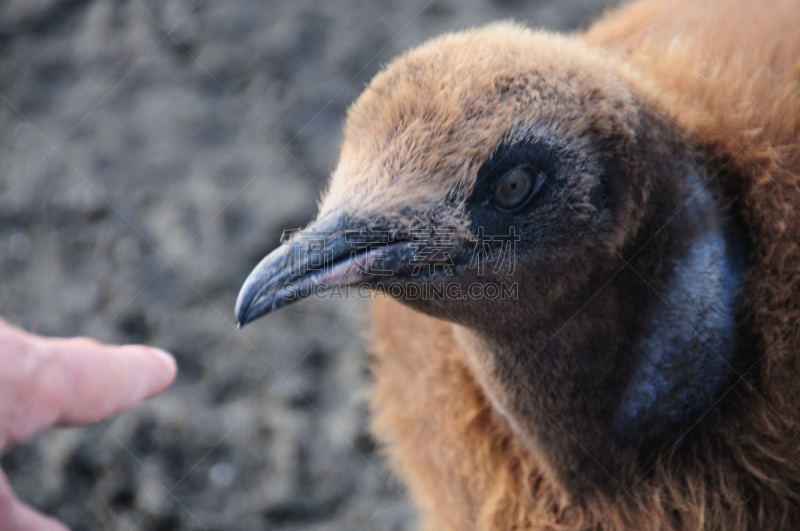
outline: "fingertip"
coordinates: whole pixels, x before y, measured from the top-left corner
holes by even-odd
[[[147,381],[149,385],[145,397],[148,398],[158,394],[168,387],[175,379],[177,372],[177,364],[175,358],[168,352],[159,348],[142,345],[127,345],[124,348],[136,353],[140,356],[152,363],[147,363],[152,367],[150,368]]]
[[[177,371],[177,362],[172,354],[159,348],[153,347],[149,347],[149,349],[161,362],[165,367],[169,376],[168,383],[171,383],[175,378]]]

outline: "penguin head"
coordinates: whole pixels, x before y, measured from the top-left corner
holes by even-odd
[[[240,325],[327,287],[361,284],[383,291],[423,312],[476,327],[496,311],[519,314],[519,297],[524,297],[532,311],[545,310],[552,298],[575,289],[594,269],[607,267],[635,233],[649,188],[647,172],[638,171],[633,155],[642,116],[633,91],[603,54],[568,38],[505,23],[440,37],[400,57],[378,74],[348,112],[340,158],[315,221],[265,258],[245,281],[235,309]]]

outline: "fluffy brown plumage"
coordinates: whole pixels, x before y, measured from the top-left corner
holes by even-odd
[[[457,263],[474,238],[476,225],[521,228],[517,268],[477,278],[464,265],[453,275],[416,278],[406,270],[413,253],[402,244],[380,257],[369,243],[355,248],[370,268],[392,271],[394,279],[345,273],[339,261],[323,260],[321,270],[308,271],[308,231],[267,257],[248,279],[236,306],[241,323],[297,299],[287,285],[365,282],[383,291],[391,284],[519,282],[519,300],[428,301],[380,299],[373,305],[374,430],[421,509],[426,529],[599,528],[650,528],[791,529],[800,526],[800,160],[800,5],[792,1],[686,1],[640,1],[606,17],[581,36],[563,37],[506,24],[440,37],[398,59],[377,76],[349,112],[341,157],[314,228],[334,234],[377,227],[404,243],[416,229],[446,228],[453,238]],[[503,167],[503,154],[546,176],[544,190],[514,215],[493,209],[483,190],[491,192],[494,167]],[[720,278],[726,270],[744,283],[737,298],[725,293],[726,284]],[[325,244],[335,257],[345,256],[339,236]],[[746,273],[739,275],[737,249],[746,255]],[[735,311],[735,325],[725,325],[728,310]]]

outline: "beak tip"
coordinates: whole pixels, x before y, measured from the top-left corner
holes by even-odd
[[[247,283],[242,289],[236,303],[234,311],[234,316],[238,329],[242,328],[253,321],[272,312],[283,305],[276,303],[274,295],[265,297],[261,288],[259,288],[257,283],[252,283],[249,288]]]
[[[245,285],[240,292],[235,305],[234,311],[234,315],[237,325],[237,329],[240,329],[250,322],[253,318],[252,303],[254,298],[253,293],[250,289],[247,289],[247,285]]]
[[[242,328],[260,316],[268,312],[261,312],[253,311],[253,308],[248,305],[242,308],[238,308],[235,314],[237,326],[237,330]]]

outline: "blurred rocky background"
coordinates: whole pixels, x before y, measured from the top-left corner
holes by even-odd
[[[77,530],[268,529],[414,529],[417,516],[402,487],[387,469],[369,433],[365,400],[370,381],[364,341],[366,303],[358,300],[307,300],[237,331],[232,312],[237,291],[253,264],[278,243],[282,229],[302,226],[315,214],[315,203],[336,161],[344,112],[379,68],[404,50],[442,32],[506,18],[558,30],[580,29],[615,2],[604,0],[468,0],[195,1],[191,0],[6,0],[0,3],[0,314],[16,325],[46,335],[85,335],[112,343],[149,342],[175,353],[180,371],[175,385],[162,396],[105,423],[83,429],[55,430],[5,452],[1,462],[19,496]]]

